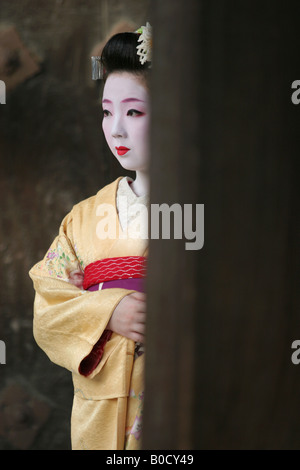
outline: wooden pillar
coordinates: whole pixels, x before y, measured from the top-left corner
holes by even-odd
[[[298,155],[297,138],[300,108],[291,102],[292,82],[300,78],[298,57],[298,34],[299,2],[245,0],[241,2],[209,0],[157,0],[153,2],[154,56],[152,83],[151,204],[204,204],[204,247],[198,251],[186,250],[185,239],[151,240],[147,289],[148,306],[143,447],[147,449],[299,448],[299,413],[300,373],[291,361],[291,343],[300,337],[296,289],[296,159]]]
[[[144,443],[146,447],[159,448],[190,447],[193,441],[192,432],[192,411],[194,406],[195,372],[195,336],[190,333],[194,331],[195,317],[197,310],[197,296],[195,272],[197,261],[201,259],[200,252],[185,250],[185,239],[172,239],[151,240],[150,244],[148,305],[147,342],[147,363]],[[154,38],[153,99],[152,153],[153,157],[151,173],[151,204],[158,204],[192,204],[203,202],[200,179],[202,162],[200,146],[201,141],[200,108],[200,54],[196,46],[200,39],[199,21],[201,17],[201,2],[166,1],[168,2],[154,2],[154,15],[153,20],[155,32]]]

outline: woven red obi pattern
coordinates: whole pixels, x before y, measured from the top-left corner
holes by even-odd
[[[93,290],[98,285],[102,283],[104,288],[116,287],[116,282],[119,287],[127,289],[137,290],[143,293],[143,286],[135,282],[140,281],[146,277],[146,258],[138,256],[129,256],[127,257],[120,257],[108,258],[91,263],[85,268],[83,286],[85,290]],[[95,345],[92,350],[81,362],[79,368],[79,373],[87,377],[98,365],[102,357],[106,343],[111,339],[112,331],[106,329]]]
[[[92,286],[103,282],[115,280],[135,278],[146,278],[146,258],[139,256],[128,256],[126,257],[120,257],[108,258],[91,263],[85,268],[84,275],[83,288],[86,290]]]

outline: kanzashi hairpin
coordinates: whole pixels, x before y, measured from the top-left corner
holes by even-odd
[[[95,80],[102,79],[104,71],[102,62],[100,56],[93,56],[91,57],[92,65],[92,79]]]
[[[141,44],[140,43],[137,47],[137,53],[139,57],[140,63],[143,64],[146,62],[151,62],[152,58],[152,28],[149,22],[148,23],[147,21],[146,26],[142,26],[135,32],[140,34],[140,36],[138,40]]]

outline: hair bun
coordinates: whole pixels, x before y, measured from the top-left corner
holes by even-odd
[[[106,78],[110,73],[123,71],[135,73],[146,73],[151,66],[152,48],[152,30],[151,26],[148,22],[145,27],[143,26],[134,32],[124,32],[115,34],[108,40],[103,49],[101,56],[92,56],[92,78],[95,80]]]

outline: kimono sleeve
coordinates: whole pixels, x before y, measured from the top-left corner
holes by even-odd
[[[80,373],[80,364],[91,352],[103,334],[113,311],[123,297],[130,292],[123,289],[109,289],[101,291],[91,292],[85,291],[68,282],[69,273],[74,270],[80,269],[80,264],[66,230],[71,222],[70,214],[64,220],[60,228],[59,235],[56,237],[42,261],[38,263],[30,270],[29,274],[33,282],[35,292],[33,330],[35,340],[42,350],[47,354],[51,361],[75,373]]]

